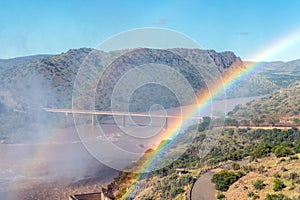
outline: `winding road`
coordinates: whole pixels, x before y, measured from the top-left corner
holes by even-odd
[[[216,198],[216,190],[214,185],[211,181],[211,179],[214,174],[215,173],[223,169],[230,169],[232,162],[225,164],[215,169],[211,169],[205,173],[201,175],[200,176],[196,182],[194,184],[192,188],[191,196],[191,200],[215,200]],[[244,159],[246,160],[237,161],[237,163],[242,165],[248,163],[249,161],[249,159]]]
[[[199,178],[195,183],[193,187],[192,192],[191,199],[194,200],[215,200],[215,197],[216,191],[213,183],[211,183],[211,179],[214,173],[211,169],[210,171],[207,172],[199,177]]]

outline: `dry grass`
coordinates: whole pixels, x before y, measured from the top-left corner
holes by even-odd
[[[232,185],[231,185],[229,189],[225,194],[227,199],[231,200],[252,199],[253,197],[248,196],[249,192],[252,192],[256,194],[261,198],[258,199],[265,199],[266,195],[276,193],[282,193],[287,196],[291,198],[299,196],[300,190],[300,184],[290,179],[290,173],[293,172],[300,174],[300,160],[292,160],[288,157],[282,158],[277,158],[273,155],[256,161],[246,165],[253,169],[248,174]],[[286,186],[282,191],[278,192],[274,192],[273,188],[275,183],[273,183],[275,174],[277,174],[281,177],[279,179],[283,181]],[[261,190],[256,190],[253,185],[254,180],[255,181],[259,179],[264,180],[265,188]],[[264,166],[264,170],[258,170],[260,166]],[[300,154],[297,155],[300,157]]]

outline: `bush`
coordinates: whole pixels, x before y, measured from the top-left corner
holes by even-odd
[[[291,199],[284,195],[280,193],[281,194],[267,194],[267,198],[266,196],[265,200],[291,200]]]
[[[280,191],[286,187],[286,186],[283,182],[283,181],[277,178],[274,180],[274,186],[273,190],[276,191]]]
[[[248,197],[252,197],[256,194],[252,191],[248,192]]]
[[[232,164],[232,169],[235,170],[239,170],[240,169],[240,165],[238,163],[234,162]]]
[[[294,149],[296,153],[300,153],[300,140],[299,139],[297,140],[296,141],[294,145]]]
[[[271,148],[272,150],[271,146],[265,143],[261,143],[260,145],[254,148],[250,154],[251,158],[251,160],[253,160],[257,158],[261,158],[267,156],[271,153]]]
[[[290,155],[294,155],[294,153],[293,149],[287,146],[281,145],[280,145],[276,147],[274,151],[275,156],[278,157],[285,157]]]
[[[170,191],[170,195],[173,199],[174,198],[179,194],[184,193],[185,190],[183,188],[179,187],[172,187]]]
[[[295,172],[291,172],[290,175],[290,179],[295,180],[299,179],[299,175]]]
[[[296,155],[292,156],[291,155],[290,160],[298,160],[300,158]]]
[[[246,175],[245,173],[241,171],[237,171],[236,174],[236,175],[238,178],[238,179]]]
[[[280,174],[276,173],[272,176],[275,178],[280,178],[281,177]]]
[[[233,172],[231,172],[227,170],[223,170],[219,172],[215,174],[214,174],[211,180],[215,185],[215,187],[217,190],[224,191],[224,192],[228,190],[230,186],[231,185],[238,180],[238,176]]]
[[[225,195],[223,193],[219,193],[217,196],[217,199],[225,199]]]
[[[259,166],[258,170],[259,174],[265,173],[264,172],[265,167],[262,165],[260,166]]]
[[[265,185],[263,180],[259,179],[258,179],[253,183],[253,187],[257,190],[261,190],[264,189]]]
[[[238,127],[239,126],[239,122],[235,119],[230,118],[226,118],[225,121],[225,126],[234,126]]]
[[[204,131],[208,129],[211,121],[211,118],[209,117],[203,117],[203,122],[199,124],[198,129],[199,133],[200,132]]]

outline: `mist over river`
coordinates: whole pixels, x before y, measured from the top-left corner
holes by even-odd
[[[0,166],[0,199],[40,199],[42,194],[42,199],[61,198],[66,198],[75,192],[96,192],[100,190],[102,186],[113,180],[113,178],[117,175],[118,171],[103,164],[93,157],[86,149],[82,143],[75,127],[71,126],[65,127],[62,125],[58,127],[54,127],[50,137],[45,141],[20,143],[16,144],[0,144],[1,159]],[[158,139],[155,135],[153,139],[144,141],[132,139],[130,136],[121,134],[122,130],[111,120],[103,122],[102,127],[107,134],[106,138],[99,136],[91,126],[85,126],[79,127],[86,131],[89,138],[93,141],[101,141],[105,142],[109,141],[121,147],[126,148],[132,152],[141,153],[145,152],[148,148],[156,148]],[[215,101],[210,108],[214,108],[214,113],[222,113],[231,111],[236,105],[246,103],[262,96],[256,97],[238,98],[226,100],[226,110],[224,110],[224,101]],[[123,159],[115,155],[109,155],[108,151],[108,158],[110,158],[110,162],[120,162],[116,165],[125,166],[139,158]],[[167,109],[168,114],[178,113],[179,108]],[[127,130],[134,132],[137,128],[128,124]],[[211,111],[208,109],[203,111],[202,115],[209,115]],[[143,123],[143,120],[148,120],[141,118],[139,123]],[[182,107],[179,109],[188,109],[188,107]],[[152,127],[147,127],[150,132]]]

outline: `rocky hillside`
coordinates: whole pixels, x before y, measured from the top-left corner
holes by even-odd
[[[283,123],[287,123],[291,124],[300,122],[300,81],[294,83],[287,88],[283,88],[261,99],[255,100],[251,102],[244,105],[240,105],[236,107],[233,111],[229,113],[229,116],[237,119],[241,121],[244,120],[249,120],[255,124],[262,124]]]
[[[267,199],[265,200],[274,199],[283,199],[287,200],[298,199],[300,198],[299,173],[300,175],[299,158],[300,154],[288,157],[278,158],[274,155],[264,158],[258,160],[249,164],[242,166],[244,169],[248,169],[249,171],[246,175],[230,186],[229,190],[224,193],[227,199]]]
[[[41,59],[51,56],[49,55],[32,55],[34,56],[16,57],[18,58],[6,59],[0,59],[0,72],[4,70],[7,70],[11,68],[12,67],[20,66],[21,65],[25,65],[40,59]]]

